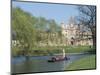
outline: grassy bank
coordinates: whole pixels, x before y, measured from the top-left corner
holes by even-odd
[[[88,56],[78,60],[72,63],[66,68],[64,69],[69,70],[75,70],[88,69],[95,69],[96,67],[96,60],[95,62],[96,56],[94,55],[90,55],[92,56]]]
[[[63,46],[59,47],[55,46],[57,47],[43,47],[33,48],[32,50],[28,50],[28,55],[33,56],[39,55],[37,56],[42,55],[52,55],[62,53],[62,49],[65,49],[65,52],[68,53],[82,53],[87,52],[92,50],[93,49],[88,46]],[[24,54],[25,49],[23,52],[23,50],[15,49],[12,49],[12,55],[16,56]]]
[[[53,47],[39,48],[34,48],[33,50],[33,54],[37,55],[41,54],[46,55],[52,55],[62,53],[62,49],[64,49],[67,54],[70,53],[82,53],[87,52],[93,49],[88,46],[64,46],[62,47]],[[31,51],[31,53],[32,53],[32,52]]]
[[[88,46],[72,46],[74,47],[69,47],[65,48],[66,53],[81,53],[86,52],[92,49]]]

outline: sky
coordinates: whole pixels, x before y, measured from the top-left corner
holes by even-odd
[[[65,4],[67,5],[63,4],[52,4],[48,3],[50,4],[46,3],[42,3],[30,2],[21,2],[13,1],[12,3],[12,7],[19,7],[25,11],[26,11],[37,17],[41,17],[40,16],[47,18],[45,19],[53,19],[59,24],[61,24],[63,21],[66,25],[67,24],[70,17],[73,16],[78,16],[79,12],[78,13],[77,6],[75,5],[71,5]]]

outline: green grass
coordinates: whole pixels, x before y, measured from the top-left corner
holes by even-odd
[[[60,47],[43,47],[37,48],[33,48],[33,50],[39,50],[46,51],[50,51],[48,50],[55,52],[63,52],[61,51],[63,47],[64,50],[65,48],[65,52],[68,53],[78,53],[87,51],[91,49],[89,46],[62,46]]]
[[[88,46],[64,46],[62,47],[50,47],[38,48],[34,48],[33,51],[36,50],[44,52],[48,54],[55,54],[59,53],[57,54],[62,53],[62,48],[65,49],[66,54],[67,53],[82,53],[87,52],[93,49]]]
[[[96,67],[95,55],[90,55],[92,56],[88,56],[78,60],[72,63],[67,67],[64,69],[69,70],[75,70],[88,69],[95,69]]]
[[[71,47],[65,48],[66,53],[82,53],[90,50],[91,48],[88,46],[74,46],[76,47]]]
[[[88,46],[57,46],[53,47],[47,46],[49,47],[40,47],[34,48],[31,50],[27,50],[29,51],[29,55],[32,56],[34,56],[39,55],[37,56],[44,55],[50,55],[62,53],[62,48],[65,49],[66,54],[67,53],[82,53],[87,52],[92,50],[93,49]],[[22,50],[21,49],[13,48],[12,49],[12,55],[17,56],[19,55]]]

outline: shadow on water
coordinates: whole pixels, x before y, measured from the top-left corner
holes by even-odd
[[[44,56],[30,57],[27,59],[24,57],[13,58],[12,62],[12,66],[11,67],[12,73],[20,73],[35,72],[40,72],[55,71],[64,71],[65,67],[66,65],[66,67],[71,63],[74,61],[75,61],[83,57],[88,56],[90,55],[86,54],[88,55],[80,54],[82,55],[69,55],[67,56],[71,59],[67,61],[64,61],[55,62],[51,63],[46,61],[52,57],[53,56]]]

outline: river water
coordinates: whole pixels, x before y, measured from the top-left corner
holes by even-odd
[[[44,72],[59,71],[64,71],[66,66],[67,68],[68,66],[68,65],[74,61],[75,61],[84,57],[89,56],[91,55],[89,54],[71,54],[66,56],[70,58],[70,60],[61,61],[57,62],[46,62],[53,56],[36,56],[30,57],[28,61],[25,60],[25,57],[18,57],[12,58],[11,63],[11,72],[14,73],[21,73],[34,72],[32,73],[37,72]]]

